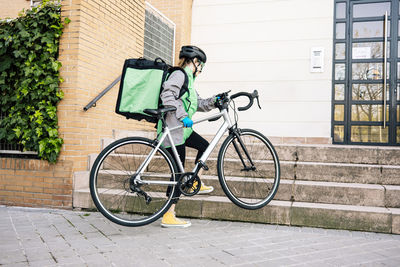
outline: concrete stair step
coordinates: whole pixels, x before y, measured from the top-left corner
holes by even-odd
[[[254,211],[242,209],[233,204],[226,197],[218,196],[195,196],[193,197],[184,197],[180,200],[176,210],[177,216],[197,218],[203,218],[223,220],[243,221],[287,225],[353,230],[400,234],[400,209],[394,208],[371,207],[367,206],[341,205],[328,204],[284,201],[275,200],[270,202],[266,207]],[[83,189],[74,191],[74,208],[93,209],[94,205],[91,199],[89,189]]]
[[[274,144],[273,144],[277,151],[280,160],[284,161],[307,162],[322,162],[345,163],[364,164],[387,165],[400,165],[400,147],[367,146],[345,145],[304,145],[282,144]],[[155,131],[122,131],[114,130],[114,139],[117,139],[129,136],[143,136],[151,139],[155,137]],[[189,148],[187,152],[189,156],[195,157],[195,151]],[[212,157],[217,157],[219,146],[213,152]],[[212,137],[206,135],[203,137],[210,141],[211,141]],[[223,137],[219,144],[220,146],[225,138]]]
[[[274,144],[279,156],[281,164],[281,183],[277,194],[272,202],[262,209],[254,211],[244,210],[231,203],[224,194],[218,180],[216,166],[219,147],[214,150],[207,163],[210,169],[201,175],[202,180],[205,184],[214,186],[215,190],[211,195],[198,195],[191,198],[183,197],[176,208],[178,216],[227,220],[233,220],[280,224],[380,232],[400,234],[400,147],[341,146],[335,145],[296,145]],[[74,188],[73,205],[77,208],[94,208],[89,191],[89,171],[74,174]],[[129,136],[140,136],[152,139],[156,136],[154,132],[133,131],[114,131],[113,138],[102,139],[102,147],[106,146],[117,139]],[[188,148],[186,167],[193,166],[194,161],[197,151]],[[91,154],[88,161],[88,171],[90,169],[97,155]],[[233,177],[241,174],[232,172]],[[231,162],[233,171],[235,162]]]
[[[302,162],[328,162],[343,163],[366,164],[389,165],[400,165],[400,147],[363,146],[326,145],[277,145],[276,149],[279,156],[282,160],[288,160]]]
[[[396,185],[400,185],[400,165],[383,165],[365,164],[321,162],[298,162],[281,160],[280,163],[282,179],[289,179],[311,181],[321,181],[332,182],[351,183],[374,184]],[[212,175],[217,175],[217,158],[211,156],[206,163],[209,169],[205,174]],[[241,175],[240,171],[234,172],[238,163],[240,166],[240,161],[236,159],[235,161],[231,161],[228,163],[232,165],[232,175]],[[187,171],[191,171],[189,167],[194,166],[195,157],[187,156],[186,161]],[[95,156],[91,155],[90,158],[90,165],[94,163]],[[264,165],[265,168],[272,167],[272,163],[269,165]]]
[[[294,201],[316,203],[337,204],[363,206],[386,207],[400,208],[400,186],[366,184],[346,183],[324,182],[306,181],[281,179],[278,191],[274,198],[276,200]],[[215,187],[211,195],[221,196],[225,196],[217,176],[202,175],[201,178],[204,184]],[[246,187],[242,181],[238,181],[238,186],[241,186],[245,191]]]
[[[340,182],[347,183],[379,184],[394,185],[400,185],[400,165],[379,165],[363,164],[341,163],[308,162],[297,162],[280,160],[281,178],[284,179],[290,179],[312,181]],[[217,158],[209,158],[207,162],[206,162],[209,169],[205,174],[212,175],[217,175]],[[186,166],[194,166],[195,157],[187,157]],[[239,172],[234,175],[240,175]],[[240,161],[236,162],[240,165]]]
[[[274,199],[277,200],[314,203],[337,204],[346,205],[367,206],[394,208],[400,208],[400,186],[347,183],[324,182],[293,180],[281,179],[278,191]],[[210,195],[217,196],[225,196],[217,176],[203,175],[201,177],[203,183],[209,186],[213,186],[214,190]],[[89,189],[89,172],[76,172],[74,178],[74,190]],[[230,177],[232,186],[234,182],[236,188],[240,188],[244,191],[243,198],[247,195],[245,190],[252,190],[253,186],[247,187],[242,177]],[[160,187],[159,190],[164,190],[164,187]]]

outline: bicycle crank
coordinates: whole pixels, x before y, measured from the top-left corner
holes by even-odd
[[[178,183],[178,187],[182,194],[186,196],[193,196],[197,194],[200,190],[201,186],[201,182],[199,177],[198,176],[194,176],[194,173],[185,173],[179,178]]]

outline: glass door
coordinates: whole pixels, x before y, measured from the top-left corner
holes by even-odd
[[[400,115],[398,89],[400,85],[398,81],[398,61],[400,55],[398,51],[399,7],[399,1],[380,1],[374,0],[355,1],[337,1],[336,6],[334,75],[333,102],[333,143],[358,144],[371,144],[394,145],[400,142],[400,134],[399,119]]]

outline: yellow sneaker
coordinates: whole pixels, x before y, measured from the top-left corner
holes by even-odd
[[[199,191],[198,194],[206,194],[210,193],[215,189],[211,186],[206,186],[206,185],[202,183]],[[192,189],[189,191],[193,192],[194,189],[198,187],[197,186],[198,182],[196,180],[193,184]]]
[[[210,193],[215,189],[211,186],[208,186],[202,183],[201,186],[200,190],[199,190],[198,194],[206,194]]]
[[[191,226],[191,222],[182,220],[177,218],[176,218],[174,213],[169,211],[164,214],[162,219],[161,226],[167,228],[185,228]]]

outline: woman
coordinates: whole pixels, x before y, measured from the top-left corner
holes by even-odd
[[[171,132],[173,139],[181,161],[184,165],[186,152],[185,147],[187,146],[198,150],[196,163],[210,143],[198,134],[191,128],[193,124],[192,117],[197,110],[202,111],[209,111],[215,107],[215,96],[207,99],[201,99],[193,87],[194,79],[201,73],[207,58],[204,52],[199,48],[195,46],[182,46],[179,56],[180,60],[178,66],[182,68],[188,77],[188,91],[179,98],[180,91],[185,81],[185,74],[180,70],[173,71],[166,82],[164,82],[161,97],[163,106],[176,106],[176,111],[167,113],[166,118],[167,126],[172,127],[183,124],[184,128]],[[161,225],[163,227],[187,227],[191,225],[190,222],[179,219],[175,217],[175,206],[180,193],[178,188],[174,198],[174,203],[168,211],[164,214]],[[199,193],[209,193],[213,191],[213,187],[202,184]],[[171,145],[167,139],[163,144],[173,156]],[[161,131],[160,123],[157,130]]]

